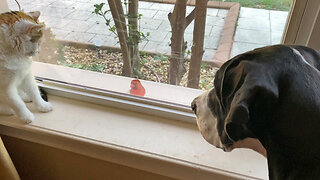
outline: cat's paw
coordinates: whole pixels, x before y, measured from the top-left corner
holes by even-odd
[[[30,112],[26,112],[20,115],[19,118],[27,123],[32,123],[30,122],[34,121],[35,118],[33,114],[29,111]]]
[[[43,102],[39,105],[38,105],[37,109],[39,109],[37,110],[44,113],[49,112],[53,110],[53,108],[51,104],[52,103],[47,102]]]

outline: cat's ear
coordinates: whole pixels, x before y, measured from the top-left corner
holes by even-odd
[[[40,15],[40,12],[39,11],[35,11],[33,12],[29,12],[29,15],[37,22]]]
[[[39,32],[44,26],[45,25],[37,24],[32,24],[28,26],[27,26],[24,32],[25,34],[29,34],[34,31],[37,32]]]
[[[16,32],[18,32],[20,34],[29,34],[34,31],[39,31],[45,26],[41,24],[37,24],[27,21],[21,21],[17,23],[16,22],[15,28]]]

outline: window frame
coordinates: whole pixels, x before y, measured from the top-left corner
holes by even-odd
[[[309,46],[309,47],[320,50],[320,42],[315,40],[319,38],[320,27],[320,1],[314,0],[294,0],[292,4],[291,10],[289,14],[286,26],[283,36],[282,41],[283,44],[292,44]]]
[[[125,92],[111,91],[110,90],[81,85],[61,79],[57,79],[52,76],[45,73],[34,70],[34,73],[38,80],[38,85],[44,89],[50,94],[66,97],[98,104],[127,109],[133,111],[149,114],[154,114],[158,116],[176,119],[192,123],[195,123],[195,116],[188,105],[182,105],[178,103],[162,101],[163,100],[149,98],[132,96]],[[312,40],[316,33],[319,29],[317,25],[320,21],[313,17],[319,17],[320,2],[313,0],[300,0],[302,1],[293,0],[292,6],[287,22],[282,41],[285,44],[297,44],[308,45],[309,41],[315,44]],[[184,92],[190,92],[189,97],[194,98],[204,92],[200,90],[195,90],[188,88],[184,88]],[[44,63],[32,62],[43,69],[47,69],[48,65]],[[6,0],[1,0],[3,10],[8,9],[7,2]],[[174,86],[163,84],[160,86],[165,86],[169,90]],[[177,96],[187,96],[188,94],[177,94]],[[58,77],[68,76],[62,73]],[[78,71],[72,68],[68,68],[72,71]],[[104,74],[104,76],[111,76],[113,75]],[[143,83],[147,84],[150,83],[146,81]],[[86,73],[84,70],[82,73]],[[129,88],[129,83],[127,85]]]
[[[114,91],[110,91],[106,89],[95,88],[94,86],[82,86],[74,83],[59,79],[52,78],[47,78],[45,74],[34,71],[35,76],[37,77],[39,86],[45,89],[50,94],[82,100],[88,101],[88,102],[120,108],[125,108],[134,111],[150,114],[155,114],[159,116],[173,118],[179,120],[195,123],[195,116],[187,104],[182,105],[178,103],[162,101],[158,99],[135,97],[125,92]],[[302,44],[307,45],[311,38],[313,32],[313,28],[306,28],[313,24],[313,27],[317,27],[315,23],[320,21],[315,18],[313,19],[310,17],[317,17],[314,15],[319,15],[320,2],[313,0],[304,0],[300,1],[294,0],[292,6],[283,36],[282,43],[287,44]],[[0,2],[4,5],[4,9],[8,9],[7,2],[8,1],[4,0]],[[191,95],[193,99],[204,91],[199,91]],[[41,63],[42,69],[46,69],[46,65]],[[190,89],[185,87],[185,91],[193,91]],[[185,94],[177,94],[177,96],[185,96]],[[168,85],[168,89],[173,88]],[[60,74],[60,78],[64,76]],[[38,64],[36,61],[34,64]],[[148,84],[147,80],[145,83]]]
[[[42,63],[34,62],[39,67],[43,68],[40,73],[37,68],[33,71],[38,81],[39,86],[45,89],[50,94],[56,95],[77,100],[126,109],[146,114],[159,116],[171,119],[184,121],[190,123],[195,123],[195,117],[191,109],[186,106],[181,106],[181,104],[177,104],[145,98],[136,97],[116,92],[96,88],[92,88],[85,86],[80,86],[66,80],[57,80],[49,76],[45,76],[50,65]],[[34,142],[46,144],[51,146],[76,152],[82,150],[79,146],[80,143],[82,148],[88,148],[81,153],[92,156],[91,152],[99,150],[106,153],[101,153],[100,155],[107,159],[106,152],[116,152],[120,154],[119,157],[130,154],[134,157],[130,159],[148,158],[157,160],[157,163],[162,162],[170,165],[182,163],[182,161],[172,160],[163,161],[160,157],[149,157],[152,155],[139,152],[132,152],[132,150],[128,148],[101,145],[89,139],[84,140],[79,137],[75,137],[72,135],[62,135],[52,131],[42,129],[41,131],[35,127],[29,126],[18,126],[13,123],[5,126],[0,124],[1,133],[11,136],[15,136],[22,139],[33,140]],[[313,7],[309,4],[307,7],[307,3],[312,1],[299,1],[295,0],[289,18],[284,34],[283,43],[288,44],[290,41],[290,44],[303,43],[307,45],[315,31],[314,29],[302,28],[306,19],[313,15],[305,15],[306,9],[304,8]],[[194,165],[184,164],[190,171],[194,172],[197,167]],[[308,37],[307,42],[298,41],[296,40],[305,38]],[[190,91],[194,92],[194,90],[185,87],[185,91]],[[77,69],[69,68],[70,71],[82,71]],[[315,24],[320,22],[318,20],[312,22],[314,28]],[[162,85],[168,88],[172,88],[172,85]],[[202,172],[208,172],[210,171],[202,167],[203,168]],[[302,4],[303,7],[297,7],[298,4]],[[102,76],[113,76],[105,74]],[[181,96],[186,96],[183,94],[177,94]],[[135,165],[139,165],[139,163],[132,163]],[[49,137],[52,141],[48,142]],[[64,76],[61,73],[59,77]],[[200,94],[202,91],[196,91]],[[195,97],[197,93],[192,94]],[[317,17],[319,17],[319,13],[318,11]],[[120,149],[113,150],[118,147]],[[211,173],[207,173],[208,177]],[[243,176],[241,176],[235,176],[239,178]],[[7,2],[5,0],[0,2]],[[128,82],[131,80],[129,77]],[[53,142],[55,144],[49,144]],[[220,171],[219,173],[224,173]]]

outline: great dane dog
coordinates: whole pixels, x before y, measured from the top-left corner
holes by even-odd
[[[276,45],[261,48],[239,55],[224,63],[215,75],[214,88],[195,98],[191,105],[197,117],[197,123],[200,131],[204,138],[211,144],[226,151],[230,151],[235,148],[247,147],[259,152],[268,158],[269,179],[320,179],[320,56],[320,52],[304,46],[294,46]]]

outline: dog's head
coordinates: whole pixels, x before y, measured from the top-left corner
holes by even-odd
[[[264,58],[259,56],[259,49],[257,52],[253,52],[238,56],[225,63],[216,73],[214,83],[214,87],[193,100],[191,106],[197,117],[197,123],[200,131],[204,138],[211,144],[226,151],[230,151],[237,146],[236,143],[248,138],[256,138],[262,133],[264,128],[268,124],[263,119],[268,117],[273,105],[278,97],[278,89],[276,75],[276,70],[263,68],[269,68],[268,65],[262,67],[261,64],[266,62]]]

